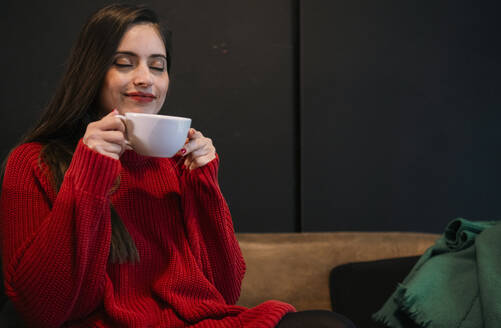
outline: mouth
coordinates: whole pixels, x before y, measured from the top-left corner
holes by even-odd
[[[145,103],[151,102],[157,98],[156,96],[150,93],[136,92],[128,92],[130,93],[125,93],[125,97],[126,96],[138,102]]]

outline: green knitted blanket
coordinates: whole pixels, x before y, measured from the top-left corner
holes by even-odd
[[[474,222],[459,218],[449,223],[442,237],[424,253],[408,275],[379,311],[373,315],[373,319],[392,328],[411,327],[442,328],[471,328],[475,327],[496,328],[501,327],[501,225],[496,222]]]

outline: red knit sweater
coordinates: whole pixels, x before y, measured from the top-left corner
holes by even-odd
[[[176,160],[144,157],[127,150],[118,161],[89,149],[80,140],[58,194],[53,188],[47,174],[47,167],[39,162],[40,145],[35,143],[21,145],[12,152],[7,163],[0,202],[2,250],[6,290],[18,311],[29,324],[38,327],[227,327],[274,327],[285,314],[294,310],[293,306],[277,301],[269,301],[251,309],[234,305],[238,299],[245,268],[245,264],[234,231],[230,214],[217,182],[218,159],[190,172],[176,166]],[[112,264],[108,262],[111,236],[110,201],[120,216],[135,242],[140,256],[140,264]],[[120,175],[120,187],[111,194],[114,182]]]

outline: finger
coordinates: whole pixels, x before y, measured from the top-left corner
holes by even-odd
[[[202,138],[203,136],[203,134],[199,131],[191,127],[188,133],[188,139],[193,139]]]
[[[123,132],[127,131],[126,130],[126,126],[123,120],[118,117],[110,117],[106,123],[109,130],[117,130]]]
[[[126,143],[125,135],[122,131],[112,130],[105,130],[100,133],[102,139],[107,142],[123,145]]]
[[[110,143],[102,142],[100,143],[91,145],[90,148],[99,153],[103,155],[118,159],[120,152],[121,154],[122,147],[116,144]]]
[[[120,154],[125,150],[131,148],[129,142],[126,140],[123,132],[114,130],[106,130],[99,133],[102,143],[106,145],[104,149],[109,152],[116,152]]]
[[[126,127],[123,121],[112,112],[104,117],[99,121],[97,123],[98,127],[102,130],[117,130],[125,133]]]
[[[180,156],[184,156],[186,153],[186,148],[185,150],[184,145],[185,145],[191,140],[189,139],[187,137],[183,146],[176,154],[176,155]]]
[[[123,151],[128,150],[134,150],[133,148],[130,144],[126,143],[125,143],[123,147]]]
[[[200,167],[204,165],[204,163],[203,158],[197,158],[192,161],[189,168],[190,171]]]
[[[201,157],[209,154],[214,151],[212,150],[214,149],[211,144],[207,143],[200,148],[195,150],[191,153],[194,158]]]
[[[189,168],[191,170],[204,166],[214,159],[215,157],[215,155],[210,155],[210,154],[208,155],[199,157],[193,160]]]
[[[190,167],[192,162],[192,158],[191,157],[187,157],[184,162],[184,165],[188,170],[189,168]]]
[[[116,117],[106,117],[96,122],[96,127],[101,130],[115,130],[123,132],[125,132],[126,128],[124,122],[123,124],[122,120]]]
[[[119,154],[119,157],[121,157],[124,152],[128,150],[133,150],[131,146],[125,143],[124,144],[121,148],[121,150]]]
[[[198,149],[203,148],[204,144],[208,141],[204,139],[206,138],[197,138],[199,139],[195,139],[189,140],[191,141],[184,145],[183,149],[185,150],[184,155],[185,156]]]
[[[103,136],[102,138],[107,142],[114,143],[119,145],[123,148],[122,152],[126,150],[133,150],[132,144],[131,144],[129,140],[126,139],[125,133],[121,131],[112,130],[110,131],[104,131],[102,132]]]
[[[105,152],[118,154],[122,153],[123,149],[124,148],[120,145],[115,143],[110,143],[106,142],[102,144],[102,148]]]

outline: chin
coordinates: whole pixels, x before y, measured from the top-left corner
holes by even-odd
[[[125,108],[120,112],[126,113],[128,112],[133,113],[137,113],[152,114],[156,114],[160,111],[158,110],[153,108],[135,107],[128,107],[130,108]]]

